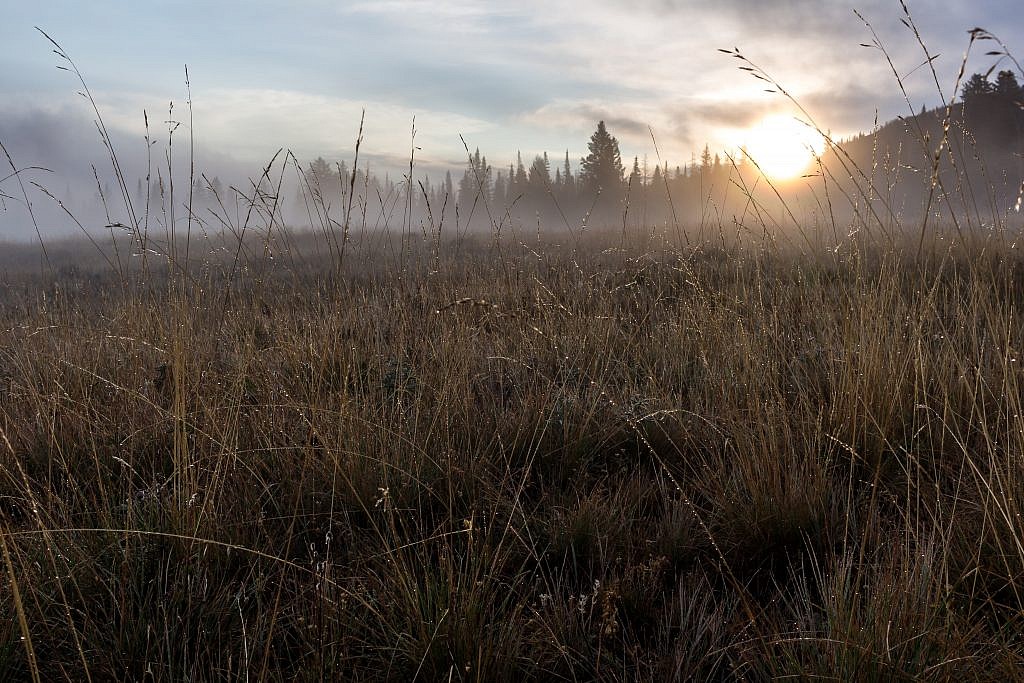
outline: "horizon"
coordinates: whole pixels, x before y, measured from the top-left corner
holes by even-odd
[[[162,3],[147,11],[104,2],[84,7],[61,1],[58,13],[24,4],[13,7],[0,31],[10,62],[0,75],[0,137],[19,167],[38,165],[54,171],[41,179],[56,193],[92,184],[91,165],[103,171],[108,162],[88,104],[42,32],[60,44],[82,72],[123,162],[136,177],[143,172],[145,127],[163,155],[170,119],[183,123],[176,132],[179,158],[194,134],[197,169],[237,182],[254,176],[278,148],[290,151],[305,165],[317,158],[351,163],[363,111],[366,123],[360,157],[380,176],[402,177],[414,153],[416,177],[440,178],[466,168],[466,149],[479,149],[495,169],[506,169],[520,151],[525,164],[544,152],[577,168],[595,124],[602,119],[620,143],[625,166],[637,158],[672,168],[692,163],[706,146],[723,156],[759,142],[751,137],[768,121],[804,115],[783,96],[737,68],[743,65],[721,51],[735,47],[784,87],[822,130],[846,140],[899,116],[942,105],[934,78],[900,9],[880,0],[863,3],[859,11],[871,29],[844,3],[797,0],[752,7],[738,0],[715,3],[648,0],[634,7],[612,0],[581,8],[571,2],[544,9],[532,2],[509,9],[471,0],[356,2],[337,7],[313,0],[285,9],[281,3],[262,2],[240,15],[241,4]],[[943,98],[949,100],[972,26],[984,26],[1010,45],[1021,42],[1021,31],[1000,32],[997,19],[1011,6],[1003,1],[984,8],[928,1],[908,6],[929,50]],[[867,47],[873,29],[892,58],[907,94],[906,99],[880,50]],[[966,70],[986,70],[995,61],[975,45]],[[185,81],[187,65],[192,110]]]

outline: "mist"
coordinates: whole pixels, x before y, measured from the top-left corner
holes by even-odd
[[[440,235],[486,230],[574,234],[593,227],[645,226],[676,231],[765,232],[766,226],[789,234],[806,224],[834,233],[863,212],[914,221],[925,211],[939,122],[967,40],[965,21],[997,21],[1003,8],[948,7],[922,1],[915,17],[935,56],[924,68],[899,14],[880,2],[867,3],[860,13],[869,26],[838,4],[795,2],[752,10],[742,3],[643,2],[635,7],[608,0],[589,13],[567,4],[542,13],[528,8],[497,12],[473,3],[441,3],[430,12],[406,2],[359,4],[334,12],[303,6],[287,17],[262,6],[241,26],[255,38],[275,19],[294,30],[306,21],[305,37],[251,53],[259,70],[218,48],[213,33],[230,15],[217,10],[179,42],[147,52],[163,29],[132,15],[103,15],[105,22],[125,22],[127,47],[147,56],[139,63],[117,59],[86,38],[100,29],[84,17],[77,27],[65,18],[46,28],[58,40],[67,39],[93,88],[109,140],[65,73],[54,72],[48,43],[33,28],[32,12],[20,7],[2,32],[17,52],[19,70],[2,75],[0,86],[11,95],[0,109],[0,140],[9,152],[0,184],[0,239],[22,242],[87,234],[106,238],[140,228],[159,236],[184,228],[213,232],[246,229],[255,204],[274,218],[262,228],[396,230]],[[718,49],[738,42],[778,79],[835,144],[800,179],[780,181],[761,176],[740,150],[743,133],[771,114],[804,115]],[[990,205],[1002,217],[1015,202],[1017,137],[978,141],[970,125],[952,126],[960,161],[999,181]],[[581,182],[590,135],[601,120],[616,139],[620,177],[612,182]],[[968,73],[1008,61],[976,49],[967,58]],[[323,47],[341,43],[361,53],[358,69]],[[449,40],[431,40],[432,60],[419,59],[424,26]],[[708,29],[678,42],[679,22]],[[191,20],[184,10],[164,17],[167,27]],[[192,86],[184,95],[182,60],[189,59]],[[932,123],[909,131],[922,107]],[[889,74],[880,48],[885,46],[899,73]],[[967,207],[941,207],[949,219]],[[950,170],[940,156],[937,179]],[[535,37],[528,48],[515,35]]]

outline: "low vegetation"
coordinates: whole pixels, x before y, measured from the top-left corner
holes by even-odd
[[[801,253],[754,243],[680,249],[658,235],[584,235],[576,242],[481,240],[408,250],[405,263],[368,251],[340,272],[324,264],[290,268],[286,244],[272,262],[259,251],[228,283],[225,264],[194,265],[188,279],[171,271],[134,279],[65,270],[45,283],[5,288],[0,356],[0,500],[6,580],[12,590],[0,592],[0,672],[13,678],[350,680],[707,679],[818,675],[850,680],[1011,678],[1024,663],[1022,503],[1024,432],[1021,385],[1023,259],[1008,233],[957,243],[937,235],[916,258],[912,248],[887,251],[850,240],[839,252]]]
[[[944,138],[925,168],[926,219],[900,221],[860,173],[850,221],[803,226],[792,211],[757,205],[733,220],[615,227],[511,223],[483,199],[491,234],[406,222],[400,230],[353,222],[351,193],[343,222],[325,218],[313,232],[296,233],[281,225],[268,173],[218,234],[178,230],[154,240],[135,211],[123,241],[57,244],[1,263],[0,304],[0,680],[305,680],[500,681],[527,680],[1015,680],[1024,668],[1024,265],[1015,213],[983,206],[939,171],[955,152]],[[323,195],[307,191],[311,216],[329,216]]]

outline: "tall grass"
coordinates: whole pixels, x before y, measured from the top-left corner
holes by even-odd
[[[279,222],[279,181],[291,160],[282,156],[242,198],[249,211],[222,215],[226,237],[156,240],[139,210],[119,253],[150,253],[146,266],[59,268],[39,274],[11,273],[0,299],[0,517],[5,589],[0,600],[0,678],[40,680],[702,680],[786,678],[849,680],[1015,680],[1024,668],[1024,527],[1021,522],[1024,439],[1021,372],[1024,265],[1005,217],[968,233],[910,225],[876,240],[854,226],[835,244],[785,247],[762,222],[762,238],[708,239],[683,227],[566,231],[517,230],[479,237],[440,225],[402,226],[398,245],[358,220],[351,187],[343,225],[325,219],[310,235],[292,232]],[[312,207],[325,196],[306,187]]]

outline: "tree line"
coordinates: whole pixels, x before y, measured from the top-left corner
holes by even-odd
[[[508,165],[492,165],[479,148],[469,154],[461,174],[448,171],[439,179],[425,172],[411,177],[386,173],[382,176],[364,167],[351,171],[345,162],[330,163],[320,155],[301,170],[300,187],[285,201],[289,223],[315,225],[346,220],[375,225],[420,225],[425,228],[487,226],[515,223],[550,226],[632,222],[647,225],[674,221],[678,223],[729,218],[732,198],[742,201],[749,186],[757,185],[756,170],[741,157],[735,158],[712,153],[708,146],[681,166],[637,156],[625,162],[617,139],[601,120],[587,142],[587,155],[574,160],[567,149],[554,155],[543,152],[528,160],[519,151]],[[1005,69],[994,76],[977,72],[964,82],[955,113],[976,141],[993,150],[1018,151],[1024,138],[1024,89],[1013,72]],[[215,177],[198,176],[191,188],[175,189],[176,204],[190,193],[196,216],[220,212],[225,204],[233,208],[242,193]],[[158,174],[149,182],[138,180],[133,199],[157,212],[169,201],[169,184]],[[855,136],[842,144],[853,157],[859,158],[858,150],[876,147],[877,142],[899,144],[890,131],[895,121],[872,134]],[[940,117],[942,109],[923,111],[918,118],[927,122]],[[112,197],[110,186],[93,188],[98,199]],[[265,178],[259,188],[265,197],[276,193]]]
[[[331,165],[320,156],[308,165],[300,195],[334,207],[347,206],[347,193],[354,193],[354,212],[371,211],[375,216],[393,219],[404,217],[427,224],[467,226],[540,221],[546,225],[593,223],[622,222],[628,210],[635,221],[665,221],[685,207],[697,207],[716,188],[725,189],[733,162],[705,148],[700,156],[681,166],[635,157],[628,166],[624,163],[619,143],[601,120],[587,143],[587,154],[574,163],[568,150],[553,158],[547,151],[537,155],[527,164],[520,151],[509,165],[495,167],[478,148],[468,155],[464,169],[456,181],[449,170],[441,181],[432,180],[427,173],[417,178],[380,178],[361,169],[354,178],[344,162]]]
[[[988,74],[975,73],[966,82],[961,91],[961,96],[964,120],[968,128],[981,143],[1000,145],[1019,142],[1024,132],[1024,89],[1019,83],[1013,71],[1003,70],[998,72],[994,81],[989,80]]]

